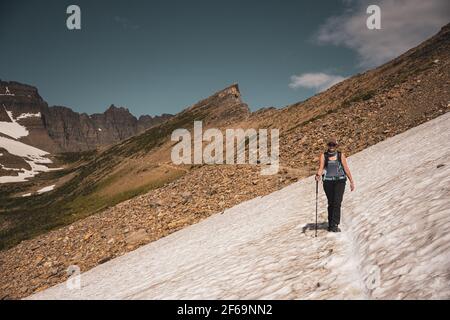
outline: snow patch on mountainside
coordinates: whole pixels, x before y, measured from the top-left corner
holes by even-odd
[[[20,124],[17,120],[36,117],[41,117],[41,113],[23,113],[16,118],[14,118],[13,113],[7,110],[3,104],[4,109],[12,122],[0,121],[0,132],[8,137],[0,136],[0,147],[6,149],[9,153],[23,158],[30,166],[32,170],[12,168],[8,168],[0,163],[0,168],[9,171],[19,172],[18,176],[0,176],[0,183],[23,182],[41,172],[56,170],[59,170],[59,168],[50,169],[46,164],[50,164],[53,162],[46,157],[49,153],[16,140],[29,135],[29,132],[26,127]]]
[[[15,140],[3,137],[0,137],[0,146],[6,149],[10,153],[18,156],[31,158],[41,162],[42,163],[50,163],[49,160],[43,156],[50,154],[47,152],[37,148]]]
[[[0,136],[0,146],[8,151],[8,153],[21,157],[31,166],[31,170],[21,169],[15,169],[7,168],[0,164],[1,168],[8,170],[17,171],[20,173],[16,176],[0,176],[0,183],[21,182],[33,177],[41,172],[46,172],[54,170],[59,170],[59,168],[50,168],[46,165],[53,163],[50,159],[44,157],[50,153],[28,145],[22,142]]]
[[[18,139],[22,137],[28,136],[29,132],[25,126],[20,125],[17,121],[17,119],[14,119],[12,112],[7,110],[4,105],[3,107],[11,120],[11,122],[0,121],[0,133],[2,133],[6,135],[15,139]]]
[[[115,259],[81,274],[81,289],[71,289],[64,283],[31,296],[30,299],[340,299],[450,299],[450,112],[438,118],[378,144],[350,157],[349,162],[356,181],[357,190],[351,194],[348,189],[344,195],[342,233],[336,234],[326,232],[326,198],[321,188],[319,197],[320,221],[319,237],[314,238],[315,204],[315,177],[306,178],[279,191],[243,203]]]
[[[48,192],[54,190],[55,185],[50,185],[52,186],[48,186],[41,189],[36,192],[39,194],[40,194]]]
[[[41,113],[39,112],[37,113],[23,113],[16,118],[16,120],[20,120],[21,119],[37,117],[39,118],[41,117]]]

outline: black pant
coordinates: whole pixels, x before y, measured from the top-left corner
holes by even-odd
[[[328,223],[330,227],[338,226],[340,224],[341,212],[341,205],[346,184],[345,180],[336,181],[324,181],[323,186],[325,192],[328,200]]]

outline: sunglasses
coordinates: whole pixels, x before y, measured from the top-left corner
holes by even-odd
[[[334,143],[329,143],[328,146],[331,147],[335,147],[338,145]]]

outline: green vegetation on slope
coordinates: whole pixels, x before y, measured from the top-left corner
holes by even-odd
[[[130,138],[98,154],[94,151],[75,153],[67,153],[58,155],[58,159],[65,163],[90,160],[75,170],[65,170],[38,175],[37,180],[20,184],[10,184],[0,185],[0,250],[14,246],[21,241],[69,224],[151,190],[177,179],[184,174],[182,171],[170,174],[142,185],[113,194],[106,194],[102,191],[113,183],[115,178],[110,175],[118,165],[123,161],[130,158],[136,158],[146,154],[164,143],[176,128],[191,128],[195,120],[203,120],[208,113],[196,110],[183,113],[158,126],[152,128],[138,136]],[[11,197],[39,181],[45,181],[64,176],[69,173],[76,174],[72,179],[50,192],[23,198]]]

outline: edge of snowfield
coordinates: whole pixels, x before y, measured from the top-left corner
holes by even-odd
[[[73,279],[27,298],[32,299],[354,299],[450,299],[450,112],[440,117],[380,143],[350,157],[349,162],[358,187],[355,193],[348,190],[344,196],[342,234],[328,233],[321,228],[318,237],[314,238],[313,224],[315,219],[315,186],[314,177],[307,178],[271,194],[248,201],[108,262],[80,275],[80,289],[68,289],[76,283]],[[320,221],[326,221],[326,200],[320,188]]]

